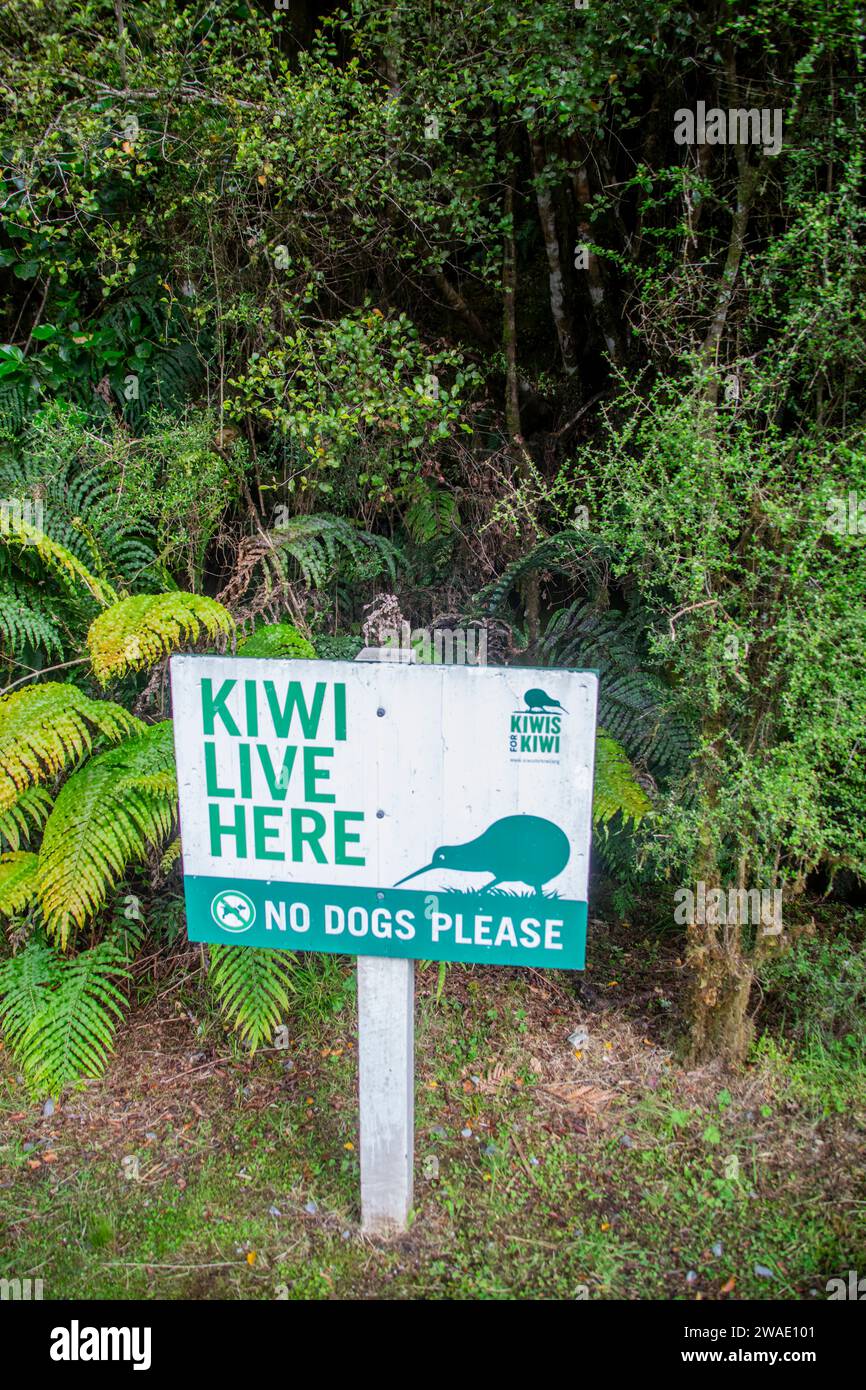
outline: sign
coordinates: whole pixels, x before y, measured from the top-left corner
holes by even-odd
[[[191,941],[405,958],[580,969],[584,966],[597,690],[597,676],[590,672],[380,663],[175,656],[171,668],[188,932]]]

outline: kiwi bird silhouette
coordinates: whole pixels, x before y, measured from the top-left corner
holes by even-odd
[[[545,711],[548,707],[562,710],[564,712],[568,712],[561,703],[553,699],[540,688],[533,688],[525,693],[524,700],[527,707],[531,710]]]
[[[432,869],[442,868],[470,872],[490,872],[494,878],[484,886],[486,891],[501,882],[520,882],[529,886],[540,896],[544,884],[561,873],[570,859],[570,844],[565,832],[556,824],[546,819],[530,815],[514,815],[497,820],[475,839],[460,845],[442,845],[434,851],[431,862],[400,880],[395,887]]]

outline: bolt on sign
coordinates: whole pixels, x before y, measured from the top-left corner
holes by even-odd
[[[179,656],[171,664],[188,932],[192,941],[390,957],[580,969],[584,967],[597,690],[596,674],[578,671]]]

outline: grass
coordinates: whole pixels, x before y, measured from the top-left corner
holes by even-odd
[[[735,1076],[713,1068],[686,1074],[676,1064],[670,957],[658,956],[649,989],[644,959],[659,946],[623,935],[616,941],[596,939],[591,1006],[577,1000],[567,974],[451,966],[440,994],[436,967],[417,972],[416,1207],[408,1234],[395,1242],[371,1241],[360,1232],[353,967],[342,958],[304,958],[303,1012],[289,1020],[290,1047],[249,1056],[224,1034],[193,974],[182,992],[153,989],[138,1008],[104,1082],[89,1084],[48,1116],[28,1098],[8,1061],[0,1085],[0,1275],[42,1278],[48,1298],[547,1298],[823,1298],[826,1280],[865,1267],[862,1099],[850,1085],[828,1109],[816,1056],[765,1043],[750,1066]],[[590,1036],[577,1052],[567,1039],[579,1023]],[[135,1158],[139,1179],[126,1179]]]

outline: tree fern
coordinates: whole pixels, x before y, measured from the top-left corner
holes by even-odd
[[[143,724],[120,706],[111,702],[93,700],[69,683],[45,682],[26,686],[0,698],[0,813],[7,811],[29,785],[44,781],[90,751],[96,734],[113,741],[143,728]]]
[[[410,535],[417,544],[425,544],[438,537],[446,535],[460,525],[460,519],[457,504],[453,494],[444,489],[434,488],[427,488],[415,498],[406,513],[406,525]]]
[[[511,593],[530,573],[545,570],[567,576],[590,574],[598,578],[610,556],[607,547],[583,529],[563,531],[541,541],[531,550],[507,567],[501,576],[482,590],[476,600],[483,612],[492,617],[499,613]]]
[[[608,732],[624,744],[631,759],[642,759],[663,775],[683,769],[688,762],[692,741],[685,725],[673,710],[673,694],[649,668],[646,653],[646,619],[640,611],[622,612],[591,602],[580,601],[553,613],[538,644],[536,654],[543,662],[565,667],[579,666],[597,668],[600,675],[599,698],[599,721]]]
[[[170,832],[176,813],[176,789],[171,721],[165,721],[90,759],[64,783],[46,823],[40,852],[38,890],[47,928],[65,945],[71,931],[83,926],[105,901],[108,890],[117,882],[130,862],[141,861],[148,847],[159,844]]]
[[[33,834],[42,828],[53,803],[53,798],[44,786],[36,784],[26,789],[10,807],[0,814],[0,847],[7,846],[13,850],[18,850],[24,844],[28,842]]]
[[[95,618],[86,636],[94,672],[102,684],[127,671],[151,665],[186,641],[195,641],[203,633],[211,638],[232,633],[234,621],[226,609],[212,598],[179,591],[152,595],[140,595],[121,600]]]
[[[228,945],[212,945],[209,981],[221,1006],[242,1038],[253,1050],[271,1038],[283,1015],[294,987],[291,977],[296,958],[289,952]]]
[[[297,574],[311,588],[322,588],[340,565],[350,561],[363,576],[371,578],[384,571],[395,581],[397,565],[403,560],[399,549],[387,538],[360,530],[344,519],[330,514],[291,516],[272,531],[246,539],[239,549],[235,572],[220,597],[228,604],[243,595],[258,571],[263,573],[266,585],[280,588]]]
[[[593,824],[601,827],[619,813],[624,823],[636,826],[652,809],[652,804],[637,779],[623,747],[603,731],[599,730],[596,738],[595,761],[595,778],[593,804]]]
[[[237,655],[247,657],[257,657],[286,658],[291,657],[312,659],[316,657],[316,652],[312,644],[291,624],[278,623],[261,626],[249,636],[238,643]]]
[[[42,941],[33,941],[0,967],[0,1016],[9,1045],[33,1092],[58,1096],[64,1088],[82,1076],[99,1076],[104,1069],[126,1001],[117,981],[128,977],[125,953],[109,940],[67,959]]]
[[[38,854],[17,850],[0,854],[0,916],[10,917],[22,911],[34,899]]]

